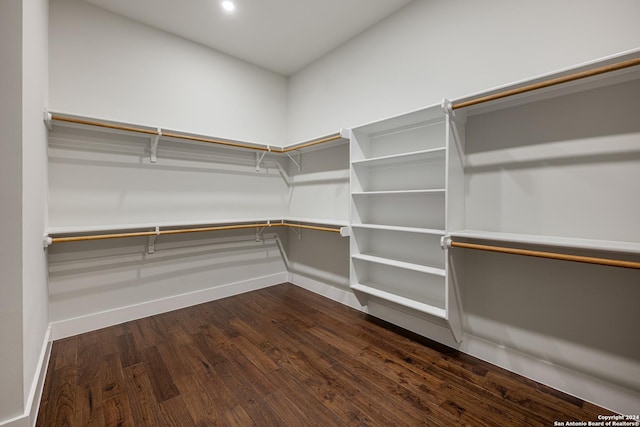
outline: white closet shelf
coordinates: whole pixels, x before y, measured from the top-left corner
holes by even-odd
[[[166,138],[221,145],[228,148],[257,150],[274,154],[286,155],[290,152],[302,152],[311,151],[321,148],[326,148],[340,144],[348,143],[350,132],[346,129],[342,129],[337,132],[309,140],[280,146],[261,143],[237,140],[229,138],[210,136],[146,125],[128,123],[106,119],[90,117],[60,112],[46,111],[44,118],[49,129],[54,125],[79,128],[90,127],[96,127],[106,132],[130,134],[139,134],[146,137],[156,138],[156,147],[158,138]]]
[[[325,226],[348,227],[347,221],[342,221],[318,219],[291,217],[262,217],[260,218],[246,218],[224,219],[193,221],[154,222],[129,224],[93,225],[49,227],[45,230],[47,235],[83,234],[101,232],[114,232],[118,231],[125,232],[130,231],[149,230],[158,227],[164,229],[168,228],[187,227],[201,227],[258,223],[265,223],[269,222],[273,224],[284,222],[295,222]]]
[[[629,253],[640,254],[640,243],[620,241],[611,241],[591,239],[576,238],[510,233],[484,231],[478,230],[457,230],[448,233],[448,236],[472,239],[539,245],[557,247]]]
[[[388,301],[410,308],[414,310],[434,316],[439,318],[446,319],[446,311],[443,309],[435,306],[420,302],[404,297],[366,285],[360,284],[351,285],[351,289]]]
[[[426,126],[444,123],[442,104],[435,104],[430,106],[417,109],[403,114],[397,115],[354,127],[352,131],[360,132],[364,134],[375,135],[383,133],[396,132],[408,127],[422,126]]]
[[[445,230],[439,229],[431,229],[414,227],[392,226],[388,225],[368,224],[352,224],[351,227],[354,228],[370,229],[379,230],[396,231],[403,232],[416,233],[436,235],[445,235]]]
[[[446,147],[438,147],[440,148],[429,149],[397,154],[383,156],[360,160],[355,160],[351,163],[355,166],[373,166],[393,164],[401,163],[411,161],[424,161],[432,159],[437,160],[443,159],[446,151]]]
[[[297,222],[315,224],[344,227],[348,227],[348,220],[320,219],[316,218],[296,217],[285,217],[284,220],[288,222]]]
[[[380,264],[419,272],[438,276],[445,277],[445,270],[443,269],[418,264],[395,260],[387,258],[364,254],[355,254],[351,256],[354,259],[372,263]]]
[[[365,196],[388,195],[407,195],[434,194],[444,194],[446,189],[441,189],[431,189],[409,190],[393,190],[377,191],[355,192],[350,193],[355,196]]]
[[[640,74],[637,48],[629,51],[588,62],[560,70],[504,85],[452,101],[452,109],[466,110],[465,114],[474,115],[557,97],[637,79]],[[627,62],[624,67],[618,69],[617,65]],[[478,102],[480,98],[484,99]]]
[[[283,218],[279,217],[263,218],[246,218],[224,219],[209,220],[187,221],[173,221],[124,224],[96,225],[63,226],[59,227],[50,227],[46,229],[46,233],[50,235],[67,234],[76,234],[98,232],[125,231],[132,231],[146,229],[152,229],[156,227],[164,228],[183,227],[201,227],[221,225],[261,222],[280,222]]]

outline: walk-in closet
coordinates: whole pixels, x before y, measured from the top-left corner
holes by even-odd
[[[640,204],[640,4],[632,0],[517,3],[508,1],[360,0],[305,1],[209,0],[187,5],[177,1],[9,0],[0,4],[1,100],[0,189],[2,226],[0,312],[0,426],[99,425],[581,425],[640,425]]]

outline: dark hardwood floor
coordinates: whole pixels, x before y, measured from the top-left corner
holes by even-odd
[[[290,284],[265,289],[147,318],[57,341],[53,344],[37,426],[201,426],[218,425],[241,426],[409,426],[418,425],[441,426],[553,426],[554,421],[587,421],[610,412],[378,320]]]

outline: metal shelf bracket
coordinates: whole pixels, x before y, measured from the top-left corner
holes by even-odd
[[[298,237],[298,240],[302,240],[302,229],[300,229],[293,227],[287,227],[291,230],[295,232]],[[284,219],[282,222],[283,225],[285,225]]]
[[[299,172],[301,171],[301,153],[299,152],[295,153],[297,154],[297,162],[292,156],[289,152],[285,152],[285,153],[294,164],[296,165]]]
[[[160,234],[160,227],[156,225],[155,230],[156,234],[148,237],[148,254],[153,254],[155,251],[155,245],[156,239]]]
[[[267,151],[263,151],[262,153],[258,152],[256,152],[256,171],[260,171],[260,167],[267,152],[271,152],[271,147],[269,146],[267,146]]]
[[[162,132],[161,128],[157,128],[157,135],[155,135],[151,136],[150,141],[150,159],[151,163],[156,163],[157,161],[157,149],[160,137],[162,136]]]

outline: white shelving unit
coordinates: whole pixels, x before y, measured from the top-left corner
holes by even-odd
[[[446,252],[440,246],[440,238],[446,234],[448,205],[452,196],[448,190],[449,177],[448,158],[450,154],[448,140],[450,135],[448,119],[442,107],[439,105],[355,128],[351,131],[351,287],[359,297],[366,299],[372,298],[398,308],[428,315],[434,322],[450,327],[455,338],[460,341],[462,333],[453,282],[447,273]]]

